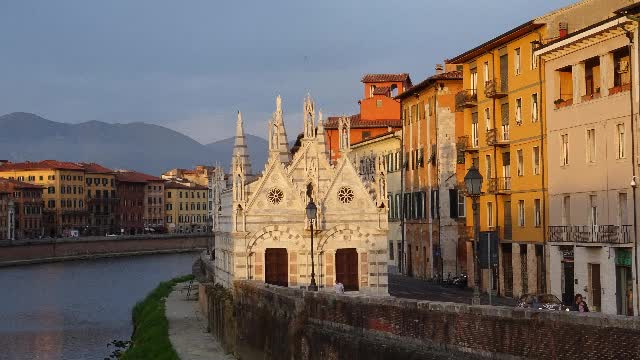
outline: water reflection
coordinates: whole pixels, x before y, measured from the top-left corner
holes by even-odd
[[[0,321],[0,360],[19,359],[51,360],[102,359],[110,353],[107,343],[114,339],[127,340],[131,334],[131,308],[161,281],[190,271],[195,254],[177,254],[57,263],[0,269]]]

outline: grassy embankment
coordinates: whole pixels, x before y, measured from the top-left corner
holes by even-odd
[[[131,341],[131,345],[124,353],[120,359],[129,360],[143,360],[147,359],[160,360],[180,360],[171,344],[168,333],[168,322],[165,313],[165,303],[166,299],[172,291],[176,284],[193,279],[193,275],[187,275],[185,276],[177,277],[165,282],[161,282],[145,299],[137,303],[133,310],[133,318],[134,330]]]

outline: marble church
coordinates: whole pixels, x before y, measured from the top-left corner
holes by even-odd
[[[280,286],[305,287],[309,285],[312,271],[311,250],[311,228],[313,228],[315,273],[316,282],[321,291],[332,289],[336,279],[344,284],[345,290],[382,295],[388,294],[387,269],[387,233],[388,229],[386,171],[383,159],[378,157],[366,170],[357,167],[358,160],[350,154],[350,126],[348,116],[340,119],[339,159],[331,163],[321,113],[317,117],[314,103],[308,95],[303,104],[303,134],[299,149],[292,154],[289,147],[280,97],[276,98],[276,109],[268,124],[269,157],[263,171],[253,172],[245,138],[242,115],[238,113],[231,169],[226,181],[215,181],[213,188],[214,209],[219,209],[214,220],[215,242],[215,281],[227,287],[232,286],[234,280],[256,280]],[[311,200],[318,208],[316,219],[308,219],[305,208]]]

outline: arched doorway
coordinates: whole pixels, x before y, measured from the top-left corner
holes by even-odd
[[[265,283],[281,286],[288,286],[288,256],[287,249],[283,248],[267,248],[265,251]]]
[[[336,249],[335,260],[336,280],[342,283],[346,291],[356,291],[359,289],[358,282],[358,254],[355,248],[349,248],[345,249]]]

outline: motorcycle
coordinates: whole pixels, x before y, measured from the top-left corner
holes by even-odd
[[[468,278],[467,274],[462,273],[454,278],[452,282],[454,286],[456,286],[459,288],[466,288],[468,283]]]

